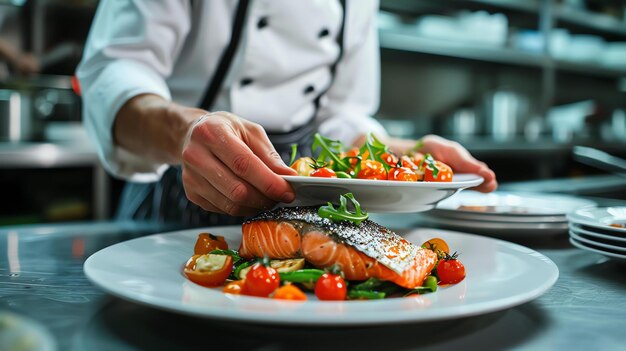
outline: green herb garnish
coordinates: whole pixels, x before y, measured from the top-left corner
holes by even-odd
[[[289,166],[293,165],[294,162],[296,158],[298,148],[298,144],[294,143],[295,144],[291,144],[292,151]]]
[[[364,155],[367,150],[368,154],[368,158],[377,161],[381,163],[387,172],[392,167],[383,160],[382,155],[389,152],[388,146],[383,143],[378,139],[377,139],[373,133],[369,133],[364,144],[361,148],[359,152],[360,156]]]
[[[328,204],[319,208],[318,213],[320,217],[327,218],[333,221],[350,221],[357,225],[368,218],[369,216],[366,212],[362,211],[360,205],[352,193],[348,193],[340,196],[340,204],[338,208],[335,208],[332,203],[328,202]],[[347,207],[349,198],[354,207],[355,212],[350,212]]]
[[[312,150],[320,149],[320,152],[317,158],[317,163],[323,163],[331,161],[333,162],[333,169],[336,171],[341,171],[346,172],[350,170],[350,163],[346,161],[339,156],[342,151],[343,147],[342,143],[338,140],[334,140],[321,136],[318,132],[314,136],[314,141],[312,145]]]

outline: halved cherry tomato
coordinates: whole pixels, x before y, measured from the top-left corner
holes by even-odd
[[[313,177],[332,178],[337,178],[336,172],[331,169],[326,167],[322,167],[315,170],[310,173],[310,176]]]
[[[255,263],[247,274],[244,283],[244,294],[249,295],[263,297],[267,297],[279,287],[280,279],[278,272],[273,268],[264,265],[260,263]]]
[[[400,159],[402,167],[406,167],[414,171],[418,169],[418,167],[409,156],[403,155]]]
[[[415,152],[412,156],[412,160],[415,165],[420,166],[424,158],[424,154],[423,154],[419,152]]]
[[[314,169],[311,164],[315,164],[315,162],[312,158],[308,157],[303,157],[294,161],[294,162],[291,166],[291,168],[297,171],[297,175],[302,176],[309,176],[314,170]]]
[[[465,268],[463,264],[456,258],[450,259],[441,259],[437,265],[437,274],[440,280],[440,284],[455,284],[461,281],[465,278]]]
[[[422,244],[421,247],[431,250],[436,252],[438,250],[443,252],[448,253],[450,252],[448,244],[442,239],[438,238],[432,238]]]
[[[346,300],[347,288],[346,284],[344,280],[340,275],[336,274],[328,273],[324,273],[317,281],[315,285],[314,292],[318,299],[323,300]]]
[[[238,295],[243,293],[244,281],[245,280],[237,280],[229,283],[223,288],[223,292],[226,293]]]
[[[388,176],[388,180],[401,181],[410,181],[414,182],[418,180],[418,177],[416,173],[409,168],[405,167],[394,167],[389,170]]]
[[[435,182],[433,181],[442,182],[451,182],[453,177],[453,173],[450,167],[444,163],[439,161],[435,161],[435,164],[438,169],[437,177],[433,177],[433,171],[431,167],[427,165],[425,168],[424,181],[428,181]]]
[[[223,236],[216,236],[212,234],[208,233],[201,233],[199,235],[194,248],[194,255],[202,255],[207,254],[217,249],[226,250],[228,249],[228,245],[225,240]]]
[[[357,178],[362,179],[383,180],[387,180],[387,172],[384,167],[383,164],[377,161],[368,159],[361,162],[361,168],[358,173]]]
[[[232,261],[232,257],[227,255],[208,254],[206,255],[193,255],[188,261],[184,269],[184,273],[188,279],[197,284],[205,286],[218,286],[224,283],[232,271],[233,267]]]
[[[389,152],[386,152],[381,155],[381,159],[389,165],[393,167],[394,167],[397,165],[398,161],[398,157],[394,154]]]
[[[291,284],[287,284],[277,289],[273,296],[274,299],[291,300],[299,301],[303,301],[307,300],[306,294],[297,287]]]

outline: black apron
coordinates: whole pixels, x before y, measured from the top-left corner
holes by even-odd
[[[182,183],[182,174],[180,166],[172,166],[166,171],[158,182],[152,183],[127,183],[122,194],[118,211],[116,216],[118,220],[145,220],[159,222],[169,227],[184,228],[203,226],[242,224],[244,218],[209,212],[189,201],[186,197]],[[246,20],[250,0],[240,0],[237,6],[230,41],[222,55],[210,83],[207,88],[199,107],[205,110],[210,111],[228,73],[234,57],[237,51]],[[291,145],[298,144],[298,157],[305,156],[310,156],[313,137],[317,127],[315,122],[321,99],[328,89],[319,94],[314,101],[315,107],[315,113],[308,122],[292,131],[285,133],[278,133],[268,132],[268,137],[285,162],[289,161],[292,152]],[[343,15],[341,26],[337,38],[340,51],[337,59],[330,68],[331,72],[331,87],[335,73],[336,67],[343,54],[344,31],[346,11],[345,0],[341,0]]]

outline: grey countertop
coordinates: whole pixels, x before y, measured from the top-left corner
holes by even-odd
[[[517,241],[543,253],[555,262],[560,270],[560,276],[554,287],[538,299],[511,309],[474,317],[441,322],[395,325],[375,327],[319,328],[247,324],[195,318],[149,308],[109,296],[88,282],[82,271],[83,262],[91,254],[113,243],[161,230],[152,224],[124,222],[22,227],[0,231],[0,311],[8,311],[35,321],[53,336],[58,350],[164,350],[227,347],[231,349],[257,349],[268,350],[309,349],[314,350],[379,349],[392,350],[409,349],[442,350],[465,349],[499,350],[504,349],[527,350],[565,350],[601,348],[605,350],[620,350],[626,343],[624,328],[626,321],[626,266],[599,255],[573,248],[567,241],[567,235],[531,241]],[[399,223],[397,217],[383,216],[376,218],[384,224]]]

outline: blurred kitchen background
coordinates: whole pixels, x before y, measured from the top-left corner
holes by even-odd
[[[521,190],[528,184],[546,183],[545,190],[626,199],[626,180],[619,170],[620,160],[606,159],[614,166],[601,164],[604,154],[587,149],[578,149],[580,156],[574,154],[575,146],[585,146],[626,159],[626,0],[477,0],[471,1],[381,0],[379,19],[382,71],[381,107],[378,116],[393,136],[416,138],[426,133],[436,133],[463,143],[474,155],[491,165],[506,188]],[[98,0],[0,0],[0,40],[18,53],[23,63],[34,56],[36,67],[21,67],[5,57],[0,60],[0,225],[112,218],[123,183],[104,174],[81,123],[81,102],[72,79]]]

